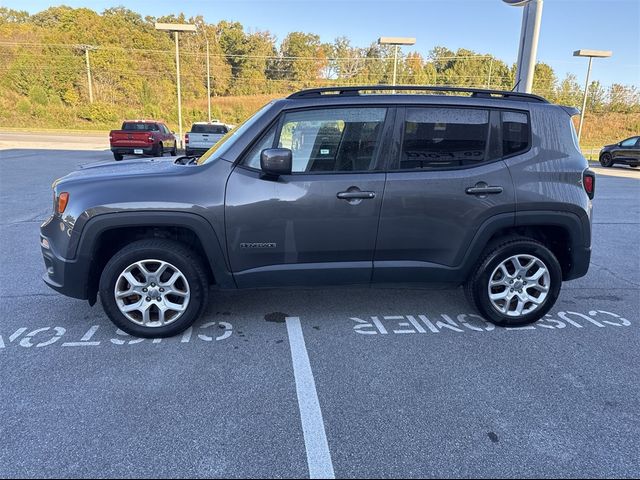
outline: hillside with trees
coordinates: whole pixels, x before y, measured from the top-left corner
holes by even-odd
[[[238,22],[223,21],[208,25],[201,16],[188,19],[183,16],[144,17],[124,7],[110,8],[98,13],[88,8],[51,7],[33,15],[0,7],[0,127],[91,129],[110,129],[123,118],[151,117],[164,119],[172,125],[176,124],[174,42],[169,34],[155,30],[154,22],[187,22],[197,24],[197,32],[180,36],[184,124],[206,118],[206,41],[210,46],[211,81],[214,115],[229,123],[238,123],[267,100],[304,87],[338,84],[391,84],[393,69],[393,49],[375,44],[363,48],[353,46],[345,36],[324,44],[316,33],[292,32],[279,42],[269,31],[248,31]],[[513,87],[515,67],[491,55],[464,49],[455,51],[436,45],[426,57],[411,51],[399,58],[397,83],[484,87],[509,90]],[[614,84],[606,89],[595,80],[591,83],[588,111],[604,118],[624,118],[623,129],[636,134],[640,128],[640,96],[635,86]],[[540,62],[536,67],[534,91],[554,102],[580,107],[583,89],[572,74],[560,80],[549,65]],[[94,102],[89,102],[85,58],[86,45],[89,49]],[[584,134],[590,137],[593,127],[588,124]],[[616,136],[625,136],[618,129]]]

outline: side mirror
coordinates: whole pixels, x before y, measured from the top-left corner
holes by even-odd
[[[262,171],[267,174],[275,176],[286,175],[291,174],[292,170],[292,151],[285,148],[273,148],[269,149],[266,149],[261,152],[260,162]]]

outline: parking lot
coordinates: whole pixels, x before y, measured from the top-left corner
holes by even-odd
[[[51,213],[51,182],[83,163],[113,159],[109,151],[21,149],[0,150],[0,419],[0,477],[302,477],[311,476],[370,477],[639,477],[640,463],[640,170],[626,167],[599,169],[594,204],[593,257],[588,276],[565,284],[558,303],[542,322],[520,329],[496,328],[474,315],[461,290],[343,288],[212,292],[205,318],[180,336],[168,339],[136,339],[116,330],[99,307],[54,293],[42,281],[43,265],[39,245],[39,224]]]

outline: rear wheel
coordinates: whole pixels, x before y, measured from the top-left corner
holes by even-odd
[[[173,148],[170,153],[172,157],[173,156],[177,156],[177,146],[175,141],[174,144]]]
[[[161,157],[164,155],[164,151],[163,144],[161,143],[159,143],[156,150],[156,156]]]
[[[202,266],[201,259],[192,251],[176,241],[160,239],[139,240],[123,248],[112,257],[103,270],[100,281],[100,298],[105,311],[114,324],[127,333],[135,336],[149,338],[173,336],[188,328],[198,319],[206,305],[208,286],[207,278]]]
[[[603,167],[610,167],[613,165],[613,161],[611,155],[607,153],[604,153],[600,158],[600,162]]]
[[[115,160],[117,161],[121,161],[123,159],[123,155],[121,154],[115,153],[114,151],[113,155]]]
[[[542,244],[532,239],[521,237],[512,237],[488,247],[482,260],[465,286],[465,290],[470,301],[486,319],[500,326],[518,326],[534,322],[543,317],[554,305],[560,292],[562,277],[560,264],[552,252]]]

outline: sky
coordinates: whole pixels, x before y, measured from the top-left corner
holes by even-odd
[[[95,1],[69,0],[60,3],[41,0],[0,0],[2,6],[34,13],[55,5],[64,4],[75,7],[88,7],[100,12],[106,8],[123,4],[140,14],[158,16],[183,12],[187,17],[201,15],[211,24],[221,20],[240,21],[249,31],[268,30],[280,41],[291,31],[300,31],[318,34],[323,42],[329,42],[340,36],[347,36],[354,46],[367,46],[381,36],[403,36],[416,38],[416,44],[403,52],[414,50],[425,56],[437,44],[453,50],[464,48],[493,55],[510,64],[516,61],[523,8],[506,5],[502,0],[198,0],[171,1],[167,0],[99,0]],[[640,0],[544,0],[538,55],[538,60],[550,64],[560,79],[567,73],[575,74],[580,84],[584,81],[588,59],[571,56],[575,49],[613,50],[611,59],[594,59],[591,78],[604,84],[621,83],[640,86]]]

